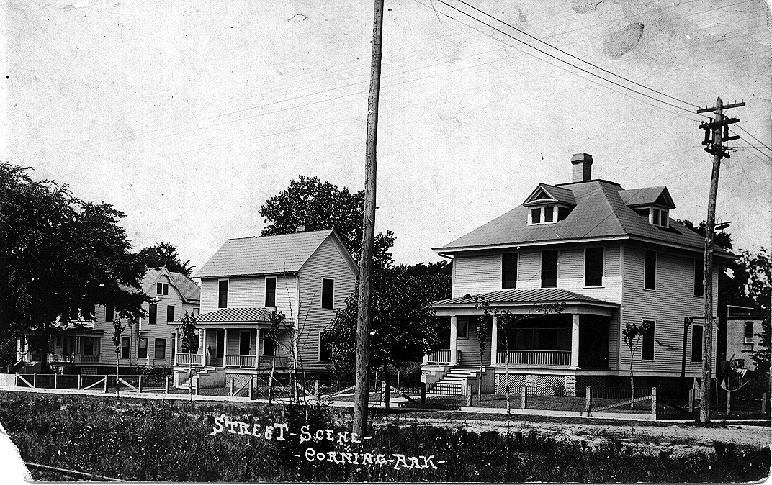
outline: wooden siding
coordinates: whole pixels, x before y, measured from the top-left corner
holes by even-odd
[[[252,276],[248,277],[229,277],[228,300],[228,307],[233,308],[264,307],[265,303],[265,276]],[[276,309],[282,312],[289,318],[297,313],[297,275],[276,275],[277,280],[276,289]],[[214,278],[202,279],[201,302],[201,314],[218,310],[219,280]]]
[[[657,250],[655,290],[643,290],[645,247],[633,244],[625,244],[623,263],[624,284],[623,289],[620,328],[624,328],[628,322],[640,323],[644,320],[655,320],[655,357],[653,361],[641,360],[640,344],[634,359],[634,372],[641,375],[680,376],[683,348],[684,317],[698,317],[704,314],[704,298],[693,296],[694,260],[695,255],[674,250]],[[688,330],[686,353],[686,377],[700,376],[701,362],[691,362],[691,329]],[[618,358],[620,370],[629,370],[630,353],[619,334],[618,341],[619,354]],[[718,271],[714,270],[713,283],[714,313],[717,309]],[[713,327],[713,355],[715,360],[717,345],[717,325]]]
[[[599,287],[584,287],[584,247],[598,247],[594,245],[578,245],[560,249],[558,260],[558,287],[606,301],[617,303],[621,302],[621,254],[619,244],[604,244],[604,266],[603,285]],[[454,278],[452,296],[456,298],[468,294],[478,294],[502,289],[502,253],[489,253],[482,255],[461,255],[454,258],[453,267]],[[518,256],[518,271],[517,288],[524,289],[541,288],[541,249],[525,249],[516,252]]]
[[[462,352],[458,363],[463,366],[480,366],[480,353],[479,342],[476,331],[476,325],[471,318],[468,323],[468,338],[464,339],[461,338],[457,339],[457,349]],[[490,336],[486,340],[486,351],[484,355],[484,362],[486,366],[490,365]]]
[[[298,351],[304,367],[324,367],[328,364],[319,362],[319,342],[320,332],[331,324],[337,309],[345,308],[345,299],[354,294],[356,281],[356,272],[343,253],[345,249],[339,245],[331,237],[326,239],[303,266],[299,272],[299,323],[301,334],[298,343]],[[333,310],[321,308],[322,284],[322,278],[330,278],[334,279]]]

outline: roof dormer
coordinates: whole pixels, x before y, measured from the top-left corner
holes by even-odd
[[[675,209],[674,203],[666,187],[662,186],[648,188],[624,190],[620,191],[620,195],[625,204],[641,216],[646,217],[649,223],[659,227],[665,228],[669,227],[669,210]]]
[[[558,222],[566,218],[576,204],[573,193],[568,189],[552,186],[545,184],[540,184],[529,196],[523,203],[524,206],[529,208],[527,222],[529,225],[538,224],[549,224]]]

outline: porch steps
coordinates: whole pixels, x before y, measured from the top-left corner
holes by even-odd
[[[435,390],[444,394],[451,388],[455,387],[460,391],[465,380],[469,381],[479,379],[480,368],[464,367],[454,367],[444,376],[432,386],[433,387],[426,392],[429,394],[433,394]]]

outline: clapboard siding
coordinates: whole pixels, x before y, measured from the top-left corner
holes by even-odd
[[[265,276],[261,276],[239,277],[228,278],[229,283],[228,294],[228,308],[242,308],[265,307]],[[297,277],[293,275],[276,275],[277,282],[276,287],[276,309],[282,312],[289,318],[293,318],[297,313]],[[202,283],[201,300],[201,313],[217,311],[219,300],[219,279],[203,279]]]
[[[455,276],[453,283],[452,294],[453,298],[461,297],[466,294],[478,294],[502,289],[501,288],[501,254],[487,254],[489,255],[467,256],[458,256],[454,258],[453,264]]]
[[[634,372],[641,374],[675,376],[680,375],[683,347],[683,327],[684,317],[698,317],[704,314],[704,298],[693,296],[694,255],[674,250],[657,250],[656,279],[654,290],[644,290],[644,270],[645,248],[635,244],[626,244],[624,248],[623,267],[624,281],[621,312],[622,316],[620,328],[624,328],[628,322],[640,323],[644,320],[655,320],[655,357],[653,361],[642,361],[640,345],[633,359]],[[691,361],[691,328],[688,333],[686,352],[686,376],[698,376],[701,371],[701,363]],[[631,357],[628,347],[622,342],[619,334],[619,360],[621,369],[629,369]],[[713,276],[714,312],[717,306],[718,273],[716,269]],[[715,360],[717,342],[717,329],[714,325],[713,338],[713,355]]]
[[[320,332],[330,325],[338,309],[344,308],[346,299],[354,294],[356,281],[356,271],[348,261],[344,253],[345,249],[329,236],[305,263],[299,272],[300,303],[299,310],[299,325],[301,329],[301,334],[298,340],[298,351],[304,366],[324,366],[319,361],[319,354]],[[334,310],[321,308],[322,284],[322,278],[330,278],[334,279],[333,304]]]
[[[480,366],[480,352],[479,341],[476,330],[476,325],[472,319],[470,319],[467,325],[468,331],[468,338],[457,338],[457,348],[461,353],[459,364],[465,366]],[[490,338],[486,338],[486,351],[484,357],[488,366],[490,357]]]
[[[621,296],[620,248],[618,244],[606,244],[604,248],[604,274],[602,287],[584,287],[584,250],[587,245],[578,245],[560,249],[558,260],[558,288],[562,288],[606,301],[620,303]],[[453,298],[459,297],[465,294],[478,294],[502,289],[502,252],[482,255],[460,255],[454,258],[453,271]],[[536,249],[518,250],[518,271],[517,288],[532,289],[541,287],[541,249]]]

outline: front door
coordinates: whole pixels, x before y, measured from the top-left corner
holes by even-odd
[[[242,331],[240,334],[240,355],[251,355],[250,351],[251,349],[251,332],[247,331]]]

